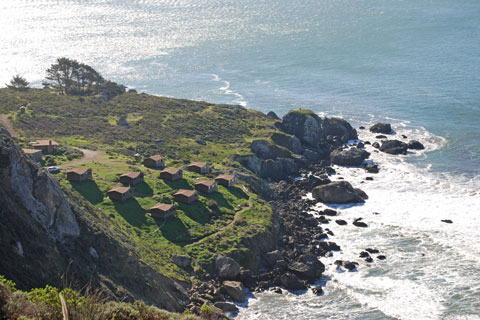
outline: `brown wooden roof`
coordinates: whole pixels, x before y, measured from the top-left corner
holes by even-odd
[[[122,173],[121,177],[128,177],[132,179],[135,179],[142,175],[142,172],[127,172],[123,174]]]
[[[208,164],[205,162],[191,162],[188,166],[188,167],[192,166],[201,168],[206,166]]]
[[[158,161],[164,159],[164,157],[162,155],[158,154],[151,156],[147,159],[153,159],[151,160]]]
[[[124,194],[130,191],[131,187],[115,187],[108,191],[110,194],[110,192],[114,192],[122,194]]]
[[[194,190],[181,189],[177,191],[174,195],[183,195],[187,197],[191,197],[195,195],[197,192]]]
[[[52,140],[38,140],[31,144],[34,146],[49,146],[51,141],[52,146],[56,146],[59,145],[58,143]]]
[[[200,180],[194,184],[195,186],[199,185],[203,185],[209,187],[215,184],[216,182],[213,180]]]
[[[231,180],[235,179],[235,176],[233,175],[226,174],[222,174],[218,176],[215,179],[231,181]]]
[[[157,204],[150,209],[150,210],[157,209],[165,212],[171,210],[174,206],[173,204],[157,203]]]
[[[43,151],[36,149],[32,149],[24,148],[22,149],[25,154],[33,154],[40,153]]]
[[[160,172],[165,172],[170,174],[173,175],[177,174],[180,170],[181,169],[175,168],[166,168]]]
[[[75,173],[79,175],[82,175],[86,173],[91,169],[85,167],[83,168],[73,168],[66,173],[70,172]]]

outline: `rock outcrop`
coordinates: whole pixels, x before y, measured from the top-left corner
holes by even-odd
[[[349,182],[345,181],[336,181],[325,185],[321,185],[314,188],[312,193],[314,198],[319,201],[326,203],[337,203],[342,204],[351,203],[364,202],[368,197],[362,190],[353,188]]]
[[[354,147],[347,149],[338,149],[333,151],[330,156],[330,161],[334,164],[345,166],[358,166],[362,164],[363,160],[367,159],[371,154],[365,150]]]
[[[410,140],[408,144],[408,149],[418,150],[422,150],[425,149],[424,145],[418,141],[416,140]]]
[[[392,133],[392,129],[390,124],[386,123],[378,123],[374,125],[369,129],[371,131],[369,132],[377,133],[390,134]]]
[[[387,141],[383,141],[379,149],[383,152],[395,155],[402,154],[406,154],[408,148],[407,144],[398,140],[385,140]]]
[[[21,206],[25,207],[36,221],[43,227],[54,240],[62,242],[68,237],[77,237],[80,232],[79,226],[73,213],[71,207],[66,200],[60,187],[56,181],[44,170],[39,166],[26,158],[20,148],[10,139],[0,139],[0,179],[2,182],[2,189],[10,195],[15,197]]]

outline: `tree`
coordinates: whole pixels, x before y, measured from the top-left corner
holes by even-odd
[[[43,82],[44,87],[48,88],[52,88],[56,90],[61,94],[70,95],[95,95],[103,92],[107,98],[111,98],[125,92],[125,87],[114,82],[105,80],[97,71],[90,66],[68,58],[58,58],[55,64],[52,64],[47,70],[46,81]]]
[[[18,75],[13,76],[12,81],[11,79],[10,84],[6,84],[7,88],[22,91],[24,91],[28,89],[29,82],[23,77],[17,74]]]

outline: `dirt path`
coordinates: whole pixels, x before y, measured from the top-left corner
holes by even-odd
[[[0,125],[4,127],[9,132],[12,137],[19,138],[19,136],[15,131],[8,118],[8,115],[0,115]]]
[[[100,158],[102,154],[100,151],[97,151],[85,149],[79,149],[84,155],[81,159],[75,160],[71,162],[65,163],[57,167],[62,168],[70,167],[89,162],[91,162]]]

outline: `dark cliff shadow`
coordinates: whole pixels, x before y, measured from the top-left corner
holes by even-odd
[[[153,190],[147,183],[143,181],[134,186],[133,188],[136,194],[137,194],[142,197],[146,197],[154,195],[153,194]]]
[[[130,224],[136,227],[140,227],[146,223],[146,215],[145,217],[146,210],[142,208],[136,199],[132,198],[123,202],[113,201],[115,210]]]
[[[238,198],[247,199],[249,199],[249,197],[240,187],[236,186],[233,186],[229,188],[225,188],[226,190],[234,196]]]
[[[84,198],[92,204],[95,205],[102,202],[104,198],[104,195],[98,187],[98,186],[95,181],[91,180],[87,180],[89,181],[81,182],[70,182],[73,189],[80,193]]]
[[[177,217],[172,217],[165,221],[155,220],[156,224],[160,229],[163,236],[169,241],[182,246],[186,245],[192,242],[192,240],[187,228],[181,219]]]

